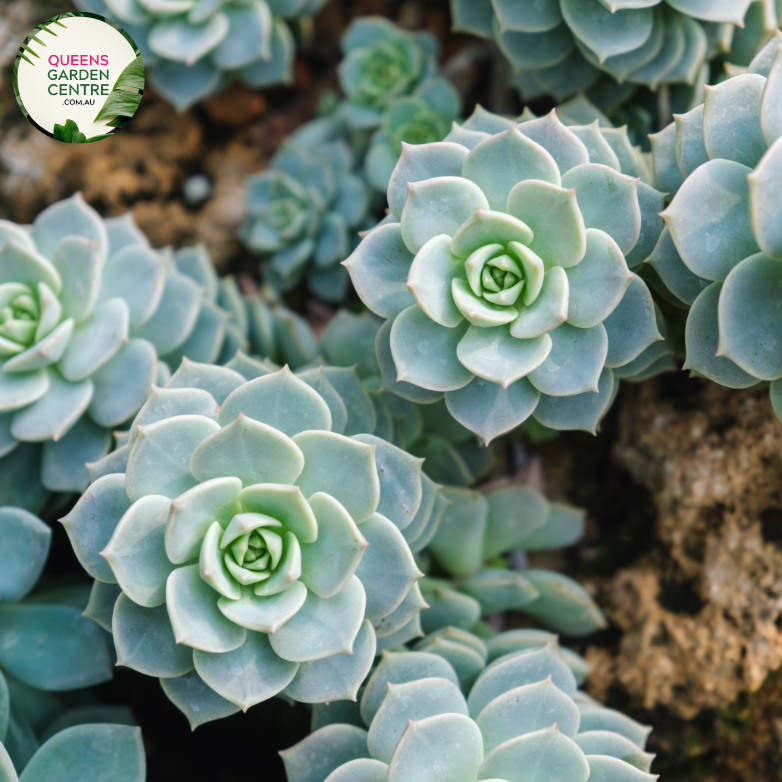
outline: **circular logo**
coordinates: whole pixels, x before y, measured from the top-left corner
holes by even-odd
[[[21,45],[14,64],[14,85],[17,101],[23,113],[38,130],[57,140],[68,143],[90,143],[107,138],[128,123],[140,104],[144,87],[144,66],[138,49],[128,33],[110,20],[96,14],[75,12],[52,17],[34,29]]]

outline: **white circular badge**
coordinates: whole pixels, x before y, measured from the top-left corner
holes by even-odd
[[[14,66],[14,83],[17,100],[21,109],[30,122],[46,135],[67,143],[89,143],[109,137],[132,118],[142,98],[144,86],[144,66],[138,49],[130,36],[114,22],[91,13],[67,13],[49,19],[34,29],[20,47]]]

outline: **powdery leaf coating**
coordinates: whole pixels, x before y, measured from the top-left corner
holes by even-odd
[[[182,386],[159,390],[144,407],[127,438],[132,441],[126,472],[99,477],[65,521],[68,531],[86,563],[95,559],[96,538],[101,544],[106,580],[117,579],[120,589],[113,620],[119,663],[171,681],[168,694],[189,715],[203,704],[209,720],[231,712],[224,701],[246,709],[287,689],[292,698],[311,703],[354,697],[372,662],[376,648],[375,623],[391,633],[415,621],[425,604],[414,586],[421,574],[400,529],[412,524],[424,499],[421,461],[371,433],[348,437],[328,431],[330,409],[314,388],[284,368],[236,385],[219,408],[205,389]],[[340,381],[354,370],[333,369],[343,404],[361,401],[352,386]],[[189,375],[199,383],[205,376],[200,365],[190,363]],[[302,428],[310,420],[320,428]],[[427,505],[431,516],[435,497]]]
[[[225,343],[228,325],[233,325],[234,315],[217,304],[218,280],[205,248],[188,248],[173,253],[153,250],[130,216],[103,220],[78,194],[45,208],[35,220],[31,232],[22,232],[9,221],[2,232],[0,288],[0,408],[9,415],[9,444],[21,442],[42,443],[47,455],[36,483],[43,490],[83,492],[89,484],[88,464],[104,458],[112,432],[136,415],[152,393],[154,382],[160,383],[189,356],[208,362],[215,362]]]
[[[592,700],[582,711],[583,694],[577,692],[566,659],[578,665],[578,656],[558,647],[554,636],[533,629],[504,632],[492,638],[493,655],[476,635],[448,626],[424,638],[413,652],[386,653],[367,683],[361,706],[361,717],[369,732],[349,724],[326,724],[283,754],[289,782],[389,782],[393,780],[460,781],[522,782],[532,773],[535,779],[557,782],[562,779],[586,780],[594,774],[605,780],[645,780],[652,757],[642,751],[649,730]],[[465,678],[469,665],[474,675]]]
[[[778,176],[779,141],[774,127],[780,92],[781,56],[776,35],[757,55],[748,72],[728,79],[708,89],[704,104],[680,118],[666,130],[675,135],[676,157],[685,180],[663,215],[667,228],[649,260],[673,293],[690,307],[685,333],[687,353],[685,367],[728,387],[747,388],[762,380],[775,381],[782,376],[782,366],[777,355],[778,327],[774,306],[769,305],[770,286],[776,285],[776,266],[781,256],[776,216],[779,209]]]
[[[664,224],[656,215],[664,196],[645,183],[639,197],[639,181],[601,163],[588,162],[591,148],[600,160],[612,160],[594,142],[588,147],[553,114],[541,120],[523,118],[517,125],[479,109],[465,124],[465,133],[485,132],[481,140],[454,135],[451,141],[421,146],[403,156],[389,192],[398,203],[401,225],[384,225],[370,232],[346,263],[364,303],[377,314],[394,321],[378,331],[378,356],[385,385],[407,399],[427,403],[427,394],[445,393],[449,410],[460,422],[487,441],[533,416],[540,401],[534,388],[574,409],[569,419],[584,427],[580,395],[596,391],[608,358],[606,332],[602,325],[620,305],[632,277],[625,257],[642,241],[635,263],[654,247]],[[643,297],[629,298],[613,333],[629,345],[615,350],[610,358],[614,366],[632,362],[649,342],[650,313]],[[394,285],[400,297],[412,294],[417,303],[402,310],[386,308],[377,291],[364,283],[382,274],[386,258],[397,254],[400,236],[410,254],[394,268]],[[636,165],[635,152],[622,134],[614,142],[628,165]],[[468,143],[459,175],[459,138]],[[405,201],[399,185],[403,178],[410,182]],[[602,415],[608,407],[602,403],[591,407]]]

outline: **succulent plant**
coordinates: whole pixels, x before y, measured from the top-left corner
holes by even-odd
[[[664,194],[617,169],[617,157],[596,125],[568,129],[554,113],[539,119],[520,118],[515,122],[479,109],[462,127],[456,126],[444,142],[405,147],[388,188],[389,218],[368,233],[346,263],[358,295],[369,309],[387,320],[378,333],[377,352],[386,388],[413,402],[430,403],[443,399],[454,418],[487,442],[531,417],[550,428],[594,430],[615,396],[617,376],[637,374],[633,363],[656,341],[666,346],[658,329],[653,301],[645,283],[629,269],[626,257],[643,259],[662,227],[658,214]]]
[[[0,496],[4,502],[40,511],[48,491],[82,491],[89,479],[85,464],[100,458],[109,450],[113,431],[139,411],[155,382],[162,384],[185,355],[202,362],[216,361],[223,350],[231,314],[217,306],[218,284],[206,250],[201,246],[177,251],[154,251],[129,215],[103,220],[78,194],[44,209],[29,228],[0,220],[0,257],[2,306],[0,310],[0,464]]]
[[[45,741],[34,753],[23,769],[16,766],[4,744],[0,740],[0,781],[5,782],[75,782],[85,779],[118,782],[143,782],[146,778],[146,764],[140,728],[119,724],[89,723],[73,725],[58,731]]]
[[[735,27],[741,28],[752,0],[619,0],[547,0],[534,6],[519,0],[450,0],[455,29],[495,40],[517,75],[514,80],[526,101],[547,93],[561,101],[578,92],[594,87],[594,94],[616,90],[616,81],[626,96],[632,93],[634,85],[643,85],[655,90],[662,85],[703,84],[708,80],[708,61],[722,49],[726,50]]]
[[[378,127],[384,111],[398,98],[413,94],[425,94],[431,79],[439,79],[437,58],[440,47],[429,33],[403,30],[384,17],[366,16],[354,20],[343,35],[341,46],[344,57],[337,69],[340,83],[348,104],[341,109],[341,113],[351,127],[367,129]]]
[[[194,104],[219,92],[234,78],[252,89],[291,83],[295,43],[289,24],[317,12],[326,0],[168,0],[74,0],[80,10],[99,14],[118,22],[133,38],[141,52],[152,87],[181,112]]]
[[[779,184],[782,167],[782,124],[778,116],[782,95],[782,33],[777,32],[751,63],[747,72],[707,89],[705,104],[682,116],[652,139],[655,169],[660,184],[674,196],[662,215],[666,226],[649,261],[672,295],[691,308],[687,317],[685,368],[730,388],[744,388],[771,380],[771,398],[778,415],[782,412],[782,350],[779,336],[782,331],[776,292],[782,281],[782,235],[779,228],[782,211],[782,191]]]
[[[347,99],[334,108],[333,116],[343,125],[343,132],[359,133],[373,131],[364,163],[364,170],[370,185],[376,190],[385,193],[389,179],[402,150],[402,143],[419,144],[442,140],[461,111],[461,98],[451,83],[440,74],[437,59],[440,47],[428,33],[403,30],[385,18],[369,16],[352,21],[342,39],[343,60],[338,69],[340,84]],[[359,148],[367,144],[354,138],[354,146]]]
[[[487,643],[472,634],[447,628],[420,651],[386,652],[366,685],[360,704],[360,724],[326,723],[298,744],[281,753],[289,782],[382,782],[398,780],[425,780],[429,782],[475,782],[480,779],[513,782],[552,780],[610,780],[614,782],[652,782],[657,777],[648,773],[654,756],[644,750],[651,729],[612,709],[607,709],[577,689],[578,680],[555,641],[532,640],[529,631],[513,631],[496,636]]]
[[[113,746],[127,764],[127,776],[111,777],[126,782],[142,781],[144,757],[137,729],[118,725],[94,724],[76,730],[73,726],[91,723],[134,723],[127,707],[82,706],[65,710],[71,697],[68,693],[110,680],[112,676],[112,659],[104,631],[90,618],[81,614],[87,605],[89,588],[62,586],[34,591],[49,553],[52,529],[36,516],[20,508],[0,507],[0,780],[11,782],[18,772],[24,782],[70,782],[80,778],[62,774],[63,753],[82,752],[84,736],[98,737],[109,746]],[[89,752],[81,760],[82,779],[98,779],[98,771],[106,767],[106,758]]]
[[[374,659],[376,638],[410,621],[422,608],[415,582],[421,575],[402,533],[432,506],[422,507],[424,489],[420,460],[372,435],[353,432],[356,416],[335,392],[325,369],[294,375],[287,367],[272,373],[247,357],[237,356],[232,364],[263,374],[248,381],[234,369],[184,362],[164,388],[155,390],[135,419],[126,445],[95,468],[96,479],[63,521],[80,562],[95,580],[94,597],[113,633],[119,663],[161,679],[165,692],[195,725],[245,709],[282,692],[296,701],[315,702],[354,698]],[[336,370],[335,384],[352,370]]]
[[[289,291],[306,276],[309,287],[316,296],[327,301],[338,302],[345,298],[349,278],[340,264],[354,248],[359,227],[363,226],[370,204],[368,191],[363,181],[352,172],[354,166],[353,155],[347,144],[336,135],[335,123],[327,118],[311,121],[293,135],[275,156],[270,168],[248,179],[248,217],[240,232],[242,239],[251,250],[262,255],[265,260],[262,270],[265,280],[276,290]]]
[[[602,613],[589,593],[570,578],[550,570],[526,567],[522,553],[563,548],[576,542],[584,535],[584,510],[560,503],[553,503],[530,485],[522,482],[513,482],[485,492],[455,487],[445,487],[441,493],[450,502],[427,549],[442,570],[451,575],[456,581],[426,578],[419,584],[429,607],[420,614],[423,631],[429,633],[447,625],[470,629],[480,616],[510,610],[521,611],[557,631],[572,636],[586,635],[607,626]]]

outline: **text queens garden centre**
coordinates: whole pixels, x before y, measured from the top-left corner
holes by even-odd
[[[48,78],[52,82],[48,87],[49,95],[72,96],[108,96],[111,88],[111,72],[109,68],[110,60],[108,54],[94,55],[82,54],[60,55],[55,54],[48,57],[49,66],[55,66],[48,71]],[[75,65],[80,67],[76,68],[70,67]]]

